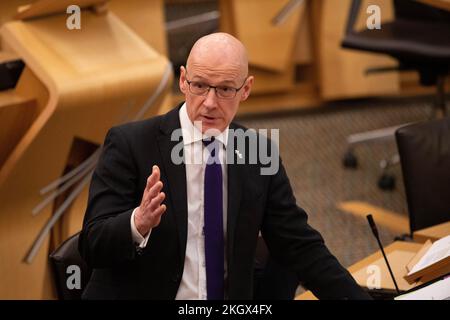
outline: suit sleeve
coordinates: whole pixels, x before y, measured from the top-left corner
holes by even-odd
[[[104,144],[102,154],[93,175],[90,186],[88,203],[79,242],[79,249],[80,253],[88,265],[93,268],[100,268],[111,267],[135,258],[136,250],[132,237],[130,220],[133,211],[140,201],[137,194],[137,170],[132,158],[127,142],[120,128],[112,128],[107,134]]]
[[[328,250],[321,235],[308,224],[306,212],[297,206],[290,183],[280,159],[280,167],[277,173],[270,177],[266,210],[262,227],[262,234],[274,259],[296,273],[303,285],[313,292],[320,299],[370,299],[370,297],[355,281],[346,269],[342,267],[335,257]]]

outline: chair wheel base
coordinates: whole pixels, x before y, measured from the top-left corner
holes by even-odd
[[[347,151],[344,156],[343,159],[343,166],[346,168],[352,169],[356,169],[358,166],[358,162],[356,156],[351,151]]]
[[[394,176],[392,175],[387,174],[383,174],[378,181],[378,187],[381,189],[386,191],[390,191],[395,189],[396,181]]]

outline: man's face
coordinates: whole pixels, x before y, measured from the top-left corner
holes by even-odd
[[[211,129],[215,129],[221,132],[231,123],[237,112],[240,102],[246,100],[249,94],[254,77],[247,77],[241,72],[240,68],[231,66],[228,68],[221,66],[210,66],[191,63],[188,70],[184,67],[181,67],[179,87],[185,96],[188,116],[192,122],[202,121],[202,134]],[[196,84],[235,88],[243,87],[237,92],[235,97],[227,99],[220,98],[216,94],[216,90],[212,88],[204,95],[199,95],[193,94],[189,88],[188,81],[194,81]]]

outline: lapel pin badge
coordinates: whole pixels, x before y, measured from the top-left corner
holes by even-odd
[[[238,159],[242,159],[243,157],[241,153],[240,154],[239,150],[235,150],[235,154],[240,158]]]

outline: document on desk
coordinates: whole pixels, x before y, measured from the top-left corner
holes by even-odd
[[[433,244],[429,249],[418,262],[410,271],[408,274],[409,275],[416,273],[433,265],[450,257],[450,236],[447,236],[433,243]]]
[[[401,295],[394,298],[396,300],[450,300],[450,277],[445,278],[447,279],[440,280],[429,285],[423,288],[416,290],[412,292]]]

